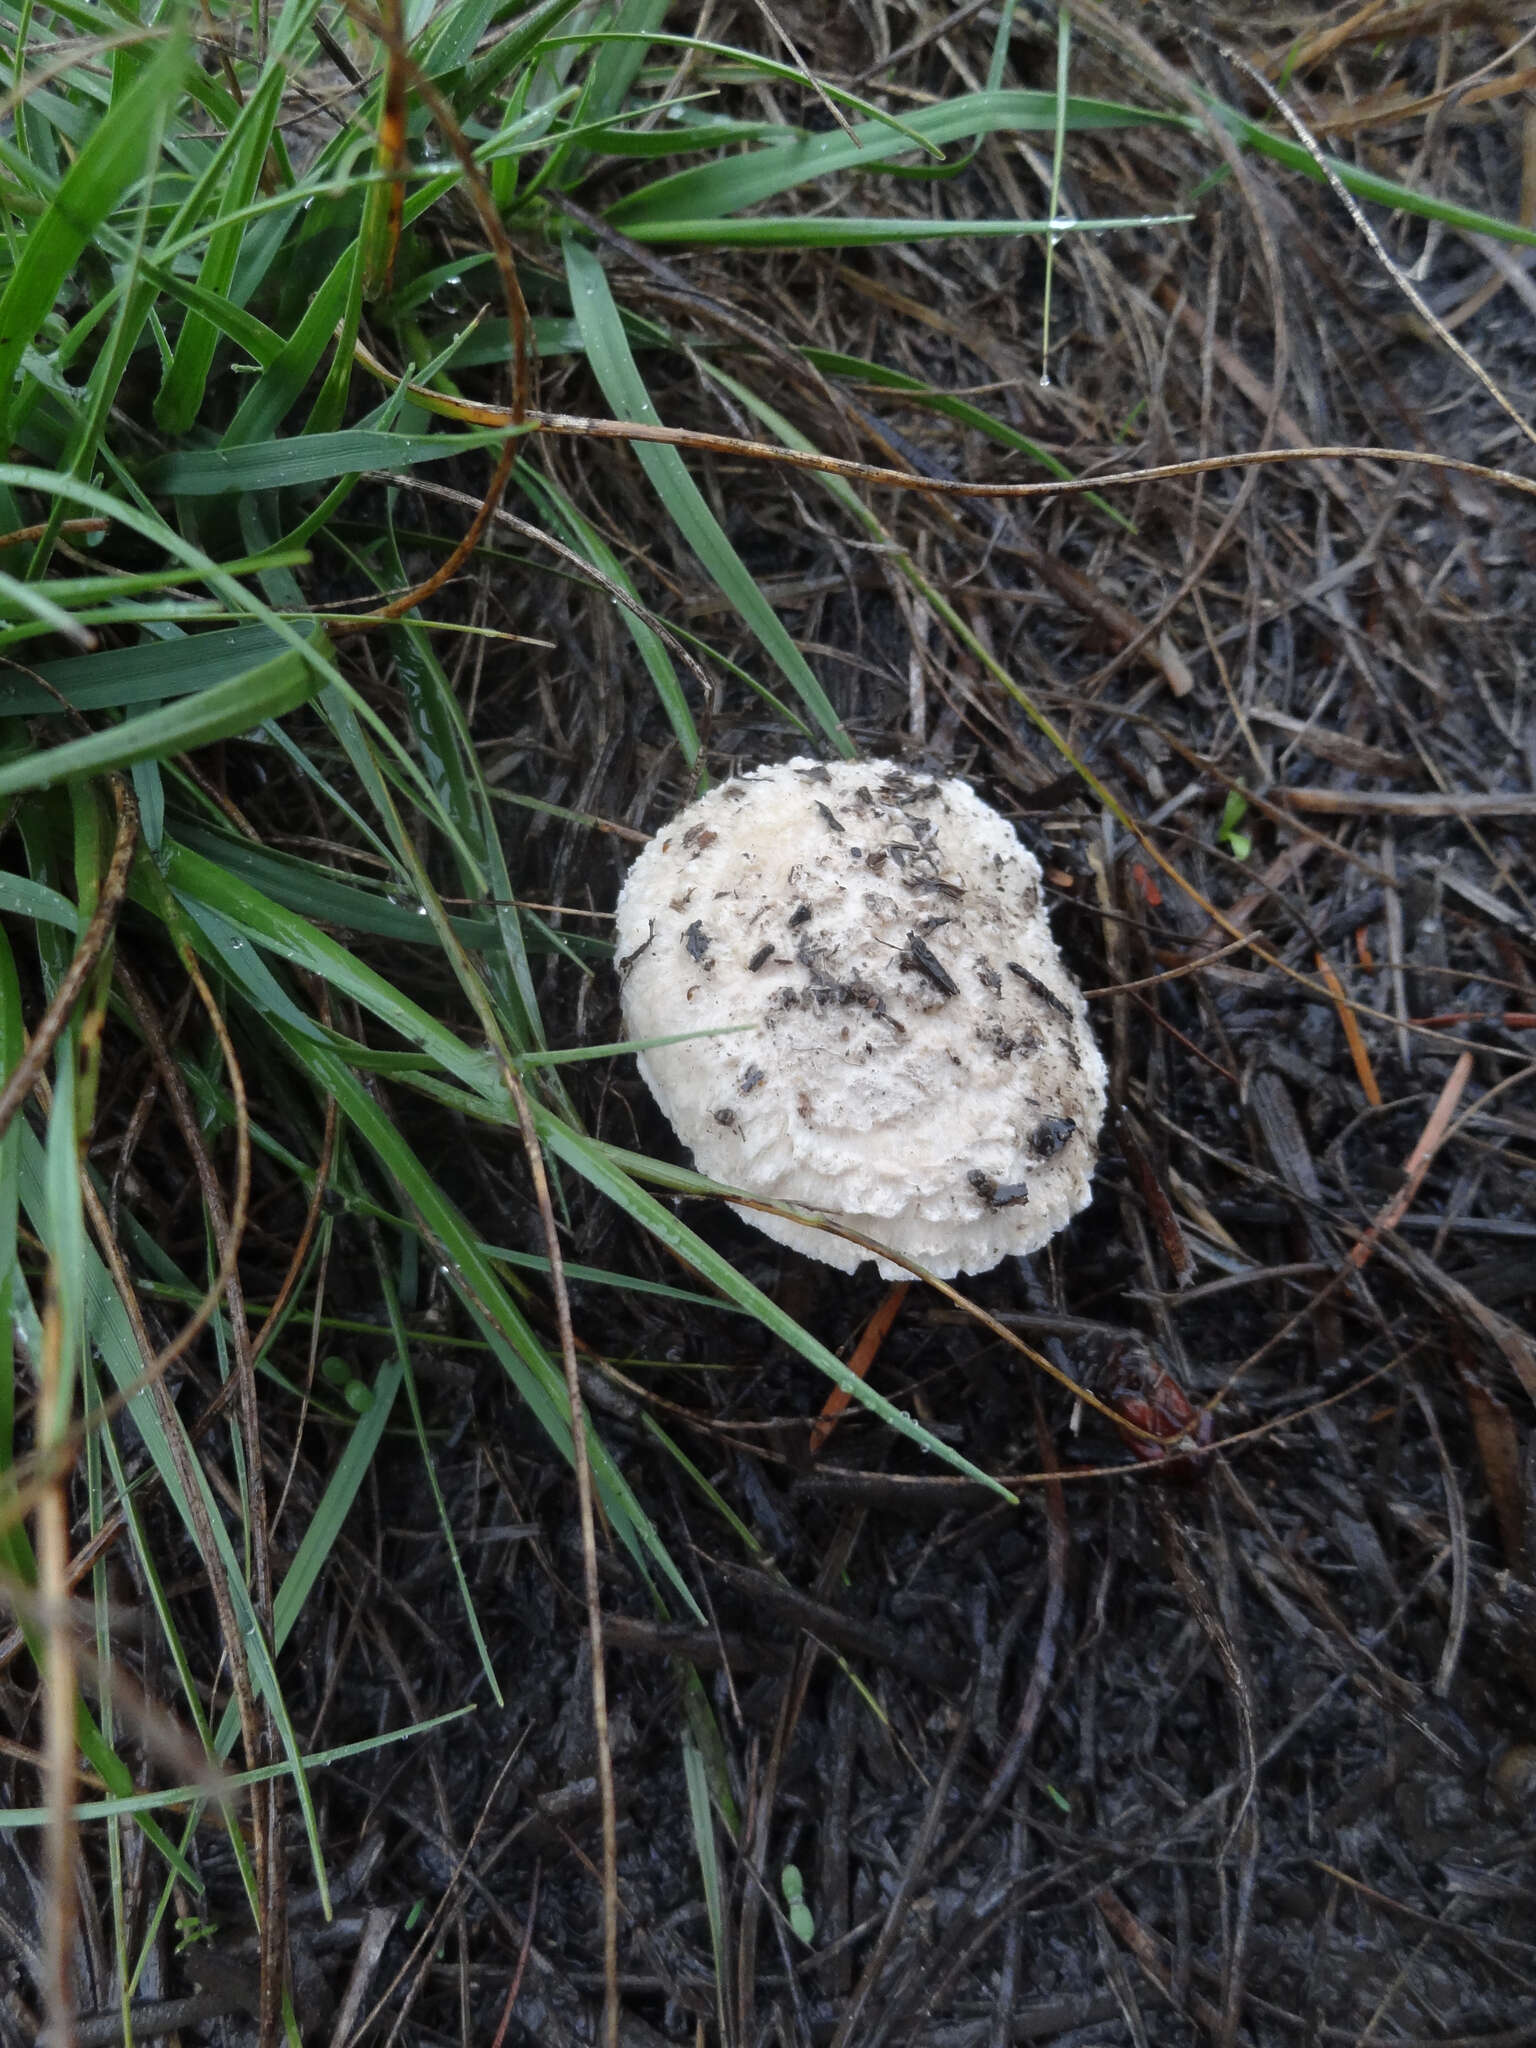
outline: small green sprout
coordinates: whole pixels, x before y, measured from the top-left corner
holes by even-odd
[[[808,1947],[814,1939],[815,1925],[813,1916],[805,1902],[802,1876],[796,1864],[785,1864],[781,1874],[781,1886],[786,1903],[792,1932]]]
[[[320,1369],[322,1377],[338,1390],[346,1404],[358,1415],[365,1413],[372,1407],[373,1393],[370,1387],[355,1376],[345,1359],[332,1354],[322,1361]]]
[[[1217,836],[1218,842],[1226,846],[1238,861],[1245,861],[1252,851],[1253,841],[1249,834],[1239,829],[1247,811],[1247,800],[1239,791],[1233,791],[1228,794]]]

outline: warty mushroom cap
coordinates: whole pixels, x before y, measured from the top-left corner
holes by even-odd
[[[640,1073],[702,1173],[753,1194],[821,1211],[945,1277],[988,1270],[1007,1255],[1037,1250],[1086,1204],[1106,1098],[1106,1071],[1080,993],[1050,937],[1038,865],[1008,823],[959,779],[934,780],[887,761],[820,764],[802,758],[728,779],[685,808],[636,858],[616,906],[616,953],[627,1036],[640,1040],[684,1032],[718,1033],[640,1052]],[[756,1210],[738,1211],[773,1239],[851,1273],[871,1253],[835,1235]],[[878,1260],[886,1278],[903,1278],[903,1268]]]

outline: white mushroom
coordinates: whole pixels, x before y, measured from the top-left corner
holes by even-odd
[[[1042,901],[1040,868],[1008,823],[960,780],[936,781],[886,761],[819,765],[801,758],[725,781],[686,808],[638,856],[617,903],[616,955],[627,1035],[640,1040],[685,1032],[716,1033],[640,1052],[640,1073],[702,1173],[750,1193],[823,1212],[944,1277],[987,1270],[1008,1255],[1038,1249],[1087,1203],[1107,1080],[1082,997],[1053,944]],[[773,1239],[850,1272],[871,1253],[836,1235],[759,1211],[739,1211]],[[903,1269],[881,1258],[881,1274],[900,1279]]]

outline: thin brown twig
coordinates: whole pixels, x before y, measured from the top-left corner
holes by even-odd
[[[1246,948],[1252,943],[1245,934],[1196,958],[1167,968],[1156,974],[1136,980],[1109,984],[1083,990],[1085,1000],[1102,1000],[1143,991],[1196,974]]]
[[[492,2048],[502,2048],[522,1984],[532,1943],[538,1905],[540,1866],[535,1861],[523,1934],[516,1963]]]
[[[1380,1212],[1348,1255],[1348,1263],[1357,1269],[1364,1267],[1382,1236],[1395,1228],[1414,1201],[1426,1173],[1445,1138],[1474,1065],[1473,1053],[1462,1052],[1446,1081],[1428,1119],[1405,1164],[1403,1184]]]
[[[110,519],[98,516],[66,519],[60,522],[57,531],[62,535],[78,536],[110,531],[113,523]],[[51,530],[48,521],[10,530],[0,535],[0,550],[41,540]]]
[[[1223,2013],[1199,1994],[1192,1992],[1187,1995],[1187,2004],[1182,2004],[1176,1994],[1173,1978],[1164,1958],[1164,1945],[1144,1927],[1111,1889],[1105,1887],[1094,1894],[1094,1902],[1111,1928],[1129,1950],[1147,1977],[1169,2001],[1176,2012],[1193,2019],[1214,2037],[1220,2038],[1223,2032]]]
[[[617,1833],[616,1800],[608,1716],[606,1671],[592,1476],[586,1438],[585,1413],[567,1288],[544,1160],[530,1105],[521,1081],[510,1061],[502,1060],[502,1077],[515,1109],[542,1226],[566,1385],[584,1564],[584,1588],[588,1619],[594,1735],[601,1807],[603,1862],[603,1948],[605,1991],[604,2024],[606,2048],[619,2048]]]
[[[1536,794],[1518,791],[1468,792],[1399,792],[1302,786],[1280,787],[1270,790],[1270,800],[1288,810],[1335,816],[1370,814],[1393,817],[1450,818],[1536,817]]]
[[[394,622],[427,601],[456,574],[478,545],[487,527],[499,509],[501,498],[516,458],[516,442],[509,440],[502,450],[486,492],[468,527],[447,558],[421,583],[383,607],[374,615],[355,616],[336,624],[334,635],[364,629],[376,623]]]
[[[1357,1017],[1337,972],[1321,950],[1315,954],[1316,965],[1333,999],[1350,1055],[1367,1102],[1373,1107],[1380,1107],[1383,1099]]]
[[[892,1284],[863,1331],[849,1362],[849,1370],[860,1380],[865,1379],[893,1324],[911,1285],[910,1281],[900,1281]],[[810,1433],[809,1448],[813,1455],[823,1447],[834,1431],[838,1419],[854,1398],[847,1388],[836,1384],[827,1397]]]
[[[529,315],[518,277],[514,253],[497,207],[477,158],[448,101],[404,46],[401,34],[391,35],[389,26],[359,0],[345,0],[348,12],[386,47],[401,79],[420,97],[459,163],[469,197],[495,262],[506,308],[513,383],[510,423],[519,426],[527,414],[531,397],[532,370]]]
[[[1427,450],[1350,444],[1311,444],[1245,450],[1081,477],[1017,483],[940,478],[738,436],[660,424],[529,410],[519,420],[512,409],[452,397],[394,374],[359,341],[353,352],[363,368],[434,413],[471,425],[580,439],[644,442],[728,455],[798,470],[835,475],[880,488],[963,498],[1032,502],[1242,469],[1310,462],[1367,462],[1425,468],[1465,475],[1536,497],[1536,480],[1513,471]]]
[[[116,839],[94,913],[28,1045],[0,1091],[0,1136],[37,1084],[66,1025],[106,949],[127,894],[128,879],[139,836],[139,811],[132,789],[125,776],[112,775],[110,785],[117,816]]]

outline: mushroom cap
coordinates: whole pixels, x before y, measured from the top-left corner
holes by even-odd
[[[820,1210],[944,1277],[988,1270],[1007,1255],[1037,1250],[1086,1204],[1106,1099],[1106,1071],[1080,993],[1050,937],[1038,864],[1006,821],[959,779],[935,780],[886,761],[818,764],[803,758],[733,776],[687,807],[638,855],[617,902],[616,956],[628,1037],[716,1033],[640,1052],[640,1073],[702,1173],[752,1194]],[[832,1234],[753,1209],[738,1211],[773,1239],[849,1272],[872,1253]],[[882,1275],[901,1279],[903,1269],[881,1258]]]

